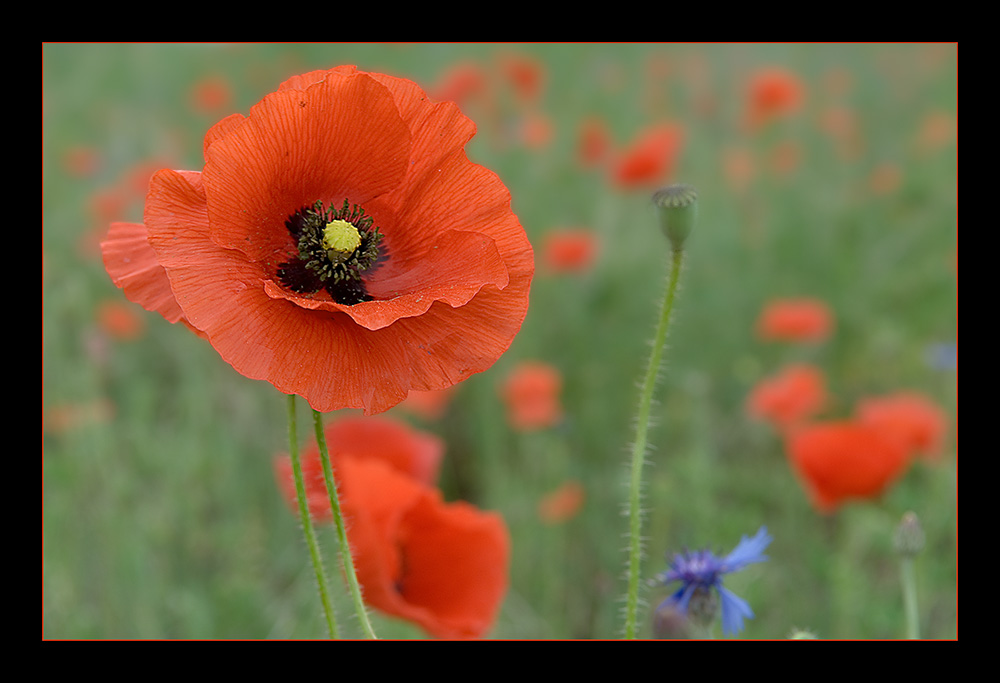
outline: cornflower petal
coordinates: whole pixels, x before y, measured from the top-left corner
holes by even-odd
[[[734,635],[743,630],[743,618],[753,619],[755,615],[747,602],[720,584],[717,588],[721,599],[721,613],[723,633],[727,635]]]
[[[768,533],[766,527],[761,527],[751,539],[743,535],[739,543],[726,557],[722,562],[721,573],[728,573],[737,571],[749,564],[765,561],[768,557],[762,553],[773,539]]]

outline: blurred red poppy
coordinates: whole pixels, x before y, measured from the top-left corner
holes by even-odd
[[[103,247],[106,270],[132,301],[192,326],[242,375],[271,382],[282,393],[302,395],[318,412],[360,407],[368,414],[381,412],[403,400],[410,390],[441,390],[491,366],[510,344],[524,321],[534,258],[523,229],[510,208],[510,193],[494,173],[469,161],[463,150],[476,128],[452,102],[435,103],[410,80],[340,67],[292,77],[250,110],[249,116],[233,115],[214,125],[204,140],[204,172],[161,170],[153,176],[147,197],[144,224],[113,224]]]
[[[387,614],[413,622],[433,636],[444,639],[483,638],[494,623],[508,586],[510,551],[509,532],[500,514],[485,512],[465,502],[444,503],[439,492],[390,468],[384,462],[347,455],[341,458],[338,471],[342,495],[342,506],[358,579],[367,604]]]
[[[401,403],[399,407],[425,420],[436,420],[443,417],[457,387],[453,386],[442,390],[432,391],[411,391],[405,400]]]
[[[785,368],[777,374],[760,381],[752,390],[747,400],[747,411],[753,417],[769,422],[778,429],[783,431],[802,423],[822,410],[828,399],[823,373],[816,367],[805,364],[794,364]]]
[[[78,145],[65,150],[62,160],[63,167],[66,172],[76,177],[84,178],[94,176],[100,167],[101,160],[98,150],[88,146]]]
[[[427,486],[436,485],[444,450],[444,443],[436,436],[416,430],[404,422],[382,416],[365,417],[347,416],[332,421],[323,428],[332,468],[338,468],[341,457],[346,454],[365,459],[381,461],[403,474]],[[318,445],[313,440],[300,455],[307,500],[312,517],[318,521],[329,521],[332,517]],[[297,501],[290,459],[286,455],[275,459],[276,477],[281,490],[292,509],[296,509]]]
[[[453,101],[462,106],[471,98],[483,95],[487,88],[487,77],[482,68],[478,64],[471,62],[462,62],[453,65],[442,74],[436,84],[429,90],[429,94],[435,99],[441,101]]]
[[[589,268],[593,263],[597,250],[597,241],[593,231],[582,229],[559,229],[547,233],[544,240],[543,260],[548,270],[555,273],[584,271]]]
[[[941,110],[934,110],[927,113],[922,120],[916,135],[916,143],[919,151],[925,153],[935,152],[945,147],[954,141],[957,133],[957,124],[956,117],[952,112]]]
[[[91,424],[106,423],[112,420],[116,412],[114,404],[105,398],[91,400],[85,403],[67,403],[46,407],[43,416],[43,431],[63,434]]]
[[[858,420],[879,430],[888,438],[896,441],[910,454],[917,454],[930,457],[940,455],[948,423],[946,413],[929,398],[916,392],[903,391],[884,396],[867,398],[860,401],[856,409],[856,416]]]
[[[907,453],[898,443],[884,437],[880,430],[858,422],[840,421],[813,424],[796,429],[788,435],[787,446],[788,455],[812,502],[819,511],[829,513],[847,500],[875,498],[883,493],[890,484],[903,474],[908,463]]]
[[[137,315],[135,308],[125,302],[111,301],[105,301],[100,304],[97,311],[98,321],[102,329],[113,338],[125,341],[130,341],[141,337],[145,329],[145,321]]]
[[[541,62],[531,56],[516,54],[504,54],[499,59],[500,70],[507,82],[511,84],[518,98],[525,103],[535,103],[540,99],[543,89],[546,75],[546,71]]]
[[[649,127],[640,132],[632,144],[619,154],[612,167],[612,181],[621,188],[648,187],[658,185],[669,179],[676,165],[683,141],[683,132],[679,125],[666,123]]]
[[[608,157],[611,151],[611,137],[606,125],[603,120],[597,117],[589,117],[581,123],[577,132],[577,154],[580,164],[586,168],[592,167],[603,163]]]
[[[562,385],[562,377],[558,370],[545,363],[534,361],[526,361],[520,363],[507,378],[502,387],[501,394],[507,406],[508,422],[518,431],[528,431],[547,428],[555,425],[561,420],[563,413],[559,397]]]
[[[746,117],[747,123],[752,127],[758,127],[773,119],[794,113],[802,107],[805,89],[801,79],[789,70],[775,67],[768,67],[757,70],[750,76],[747,88]]]
[[[538,515],[540,520],[547,524],[558,524],[568,521],[577,515],[582,508],[585,498],[585,491],[581,483],[575,480],[568,480],[542,498],[538,504]]]
[[[232,88],[226,80],[218,76],[210,76],[197,81],[191,89],[190,98],[191,105],[195,111],[202,113],[214,113],[229,106],[233,98]]]
[[[901,167],[897,164],[889,162],[884,162],[873,169],[868,177],[868,184],[872,192],[876,195],[888,195],[897,191],[902,184],[903,177]]]
[[[529,111],[522,116],[519,127],[520,143],[528,148],[535,149],[542,148],[550,143],[554,133],[552,121],[544,114],[534,111]]]
[[[811,298],[775,299],[767,304],[757,320],[756,329],[759,338],[770,341],[809,342],[820,342],[829,337],[833,326],[833,316],[828,306],[822,300]]]

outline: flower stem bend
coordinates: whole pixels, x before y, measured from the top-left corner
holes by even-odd
[[[321,458],[326,486],[330,499],[330,504],[337,535],[343,567],[349,589],[353,599],[356,613],[366,638],[376,639],[361,593],[346,532],[346,528],[340,506],[338,493],[326,442],[323,424],[322,413],[313,409],[313,415],[315,434]]]
[[[642,387],[637,418],[636,435],[632,448],[629,500],[629,536],[628,581],[625,621],[625,638],[630,639],[636,638],[636,623],[638,604],[639,572],[641,561],[641,489],[642,471],[647,443],[647,434],[653,394],[657,379],[683,259],[683,249],[677,248],[672,251],[672,261],[650,357]]]
[[[295,484],[301,524],[316,576],[320,597],[327,623],[330,638],[335,639],[339,638],[333,606],[331,602],[318,541],[309,513],[298,446],[295,394],[290,394],[287,399],[290,456]]]

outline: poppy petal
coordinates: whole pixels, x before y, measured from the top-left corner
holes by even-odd
[[[482,637],[494,621],[507,588],[509,557],[509,535],[501,516],[483,512],[464,502],[444,504],[439,493],[390,469],[385,463],[345,456],[341,461],[342,502],[357,573],[367,603],[387,613],[416,623],[436,637],[452,639]]]
[[[159,313],[172,324],[183,318],[183,312],[175,300],[166,272],[157,260],[155,252],[148,242],[146,228],[143,224],[116,223],[111,225],[107,238],[101,243],[102,256],[107,271],[116,285],[122,289],[129,300],[142,306],[148,310]]]
[[[250,260],[261,260],[287,248],[288,236],[282,224],[288,215],[319,200],[339,204],[346,198],[359,205],[397,186],[407,170],[410,154],[410,131],[399,115],[389,90],[364,73],[320,81],[303,90],[285,89],[266,96],[240,125],[231,127],[207,148],[204,174],[213,238],[220,246],[241,250]]]

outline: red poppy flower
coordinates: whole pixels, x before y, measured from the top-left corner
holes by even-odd
[[[325,425],[324,432],[332,467],[338,472],[341,458],[345,455],[384,462],[397,471],[427,486],[436,485],[444,448],[443,442],[436,436],[415,430],[405,423],[386,417],[368,417],[351,416],[340,418]],[[329,521],[332,517],[318,446],[314,441],[303,450],[300,460],[302,468],[307,500],[312,517],[318,521]],[[291,508],[296,509],[297,501],[291,463],[287,456],[276,458],[275,467],[278,484]]]
[[[204,141],[206,162],[203,172],[160,170],[151,179],[143,225],[115,224],[102,248],[108,273],[133,301],[193,327],[242,375],[269,381],[282,392],[301,395],[319,412],[351,407],[377,414],[402,401],[410,390],[441,390],[490,367],[511,343],[525,316],[533,267],[532,249],[510,205],[510,193],[494,173],[469,161],[463,150],[476,128],[452,102],[432,102],[418,86],[404,79],[340,67],[291,78],[252,108],[248,116],[232,115],[212,127]]]
[[[674,124],[660,124],[643,130],[631,145],[621,153],[612,170],[612,179],[619,186],[624,188],[653,186],[661,183],[668,179],[674,170],[683,140],[682,128]]]
[[[898,190],[902,183],[903,178],[901,168],[897,164],[889,162],[885,162],[874,168],[868,177],[868,184],[873,193],[880,196],[892,194]]]
[[[535,59],[526,55],[508,54],[502,56],[499,61],[501,73],[512,86],[519,99],[527,103],[534,103],[540,98],[544,85],[546,73],[543,65]]]
[[[465,502],[444,503],[439,492],[377,461],[348,456],[342,457],[338,470],[349,543],[365,603],[383,612],[416,623],[435,637],[446,639],[482,638],[493,625],[508,586],[510,543],[508,529],[499,514],[482,511]]]
[[[604,120],[597,117],[589,117],[580,123],[577,133],[577,154],[580,164],[585,167],[593,167],[605,161],[611,150],[611,137]]]
[[[211,76],[198,81],[193,87],[190,94],[191,105],[197,112],[208,113],[216,112],[228,106],[233,98],[232,90],[229,84],[221,77]]]
[[[763,68],[753,73],[748,83],[747,106],[747,121],[751,127],[759,126],[772,119],[799,111],[804,98],[804,87],[800,78],[792,72],[778,68]]]
[[[106,301],[99,305],[97,313],[99,324],[109,335],[117,339],[128,341],[139,338],[145,330],[145,323],[143,319],[136,315],[136,309],[122,302],[116,301]]]
[[[463,62],[454,65],[445,72],[441,76],[431,92],[434,99],[452,101],[464,106],[469,98],[481,95],[487,90],[487,78],[482,68],[477,64],[470,62]]]
[[[597,249],[597,239],[592,231],[581,229],[562,229],[548,233],[545,238],[544,251],[544,262],[549,270],[556,273],[582,271],[590,267],[594,260]]]
[[[856,422],[826,422],[800,427],[789,434],[787,448],[792,464],[803,483],[814,505],[822,512],[830,512],[847,500],[875,498],[905,471],[908,460],[906,452],[898,443],[884,437],[878,429]]]
[[[454,386],[442,390],[434,391],[412,391],[400,405],[401,408],[425,420],[434,421],[444,416],[456,390]]]
[[[65,150],[62,161],[63,169],[73,176],[82,178],[95,176],[101,164],[101,160],[98,151],[88,146],[75,146]]]
[[[833,316],[828,306],[820,300],[809,298],[775,299],[765,307],[757,321],[756,329],[759,337],[769,341],[809,342],[819,342],[828,338],[833,326]]]
[[[929,456],[939,455],[942,449],[944,436],[947,429],[947,418],[945,412],[927,397],[915,392],[899,392],[887,396],[867,398],[859,402],[856,411],[856,416],[858,420],[879,430],[889,438],[899,442],[908,453]]]
[[[771,422],[778,430],[785,430],[803,422],[807,418],[813,416],[823,408],[827,400],[824,376],[818,368],[804,364],[795,364],[789,366],[777,374],[761,381],[752,389],[747,401],[747,410],[751,416]]]
[[[538,515],[541,521],[547,524],[557,524],[565,522],[576,516],[582,508],[585,500],[585,491],[581,483],[575,480],[568,480],[554,490],[547,494],[539,501],[537,509]]]
[[[551,427],[558,423],[563,414],[559,396],[562,384],[561,374],[553,367],[545,363],[528,361],[520,363],[508,377],[502,387],[501,394],[507,405],[509,422],[516,430],[527,431]]]

